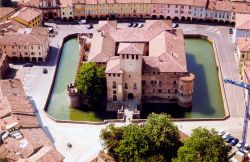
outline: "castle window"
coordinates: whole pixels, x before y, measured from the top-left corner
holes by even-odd
[[[170,93],[170,89],[168,89],[168,93]]]
[[[116,83],[117,82],[113,81],[113,88],[116,88]]]
[[[155,89],[151,90],[154,92],[152,93],[155,93]]]
[[[118,74],[118,77],[120,77],[120,74]]]
[[[113,74],[113,77],[115,77],[115,74]]]
[[[175,89],[175,94],[177,94],[177,89]]]
[[[132,59],[134,59],[134,55],[132,55]]]
[[[136,59],[138,60],[138,55],[136,55]]]
[[[115,95],[113,95],[113,101],[117,101],[117,96]]]
[[[116,90],[113,90],[113,94],[116,94]]]
[[[244,54],[242,54],[242,58],[244,58]]]
[[[127,59],[129,59],[129,55],[126,55]]]
[[[147,83],[146,82],[145,80],[142,80],[142,84],[143,86]]]
[[[159,85],[163,84],[161,83],[163,82],[159,81]]]
[[[110,76],[111,76],[111,74],[107,74]]]
[[[173,84],[176,84],[176,81],[174,79]]]
[[[128,85],[129,84],[125,83],[125,89],[128,89]]]
[[[124,55],[122,55],[122,59],[124,59]]]
[[[153,72],[153,75],[155,75],[155,72]]]
[[[162,94],[160,93],[162,93],[162,89],[158,89],[158,93]]]
[[[137,86],[135,82],[134,85],[133,89],[136,90],[137,90]]]

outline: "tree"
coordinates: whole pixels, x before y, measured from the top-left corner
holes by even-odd
[[[228,158],[228,154],[230,150],[225,144],[223,139],[219,136],[218,136],[216,131],[214,129],[208,130],[209,129],[199,127],[193,130],[192,134],[188,139],[184,141],[184,146],[180,147],[178,151],[178,157],[172,161],[177,162],[194,162],[192,161],[201,162],[224,162],[229,160]]]
[[[94,63],[90,62],[89,63],[85,63],[82,65],[81,65],[76,77],[76,86],[79,91],[83,94],[84,98],[88,99],[89,103],[92,104],[105,98],[106,94],[106,80],[104,68],[98,66]]]
[[[100,137],[103,142],[104,149],[106,149],[110,155],[114,157],[118,161],[125,161],[138,162],[136,161],[145,162],[152,162],[156,161],[160,162],[169,161],[176,156],[178,148],[182,144],[179,140],[179,135],[177,127],[173,123],[169,115],[161,114],[159,115],[155,114],[151,114],[148,118],[144,125],[145,126],[131,125],[125,126],[118,129],[113,126],[110,126],[102,130]]]

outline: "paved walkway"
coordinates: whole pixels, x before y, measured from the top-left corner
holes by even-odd
[[[69,25],[62,26],[58,25],[59,29],[59,34],[53,39],[51,41],[50,61],[44,65],[40,66],[35,66],[25,73],[24,84],[26,94],[30,97],[35,107],[38,111],[38,115],[45,131],[51,139],[55,146],[65,157],[65,162],[89,162],[95,156],[96,156],[101,148],[101,144],[99,140],[99,136],[101,129],[105,128],[108,125],[91,125],[81,124],[57,123],[47,117],[43,110],[50,88],[55,70],[55,65],[58,54],[58,48],[61,44],[64,37],[68,34],[82,32],[95,32],[94,28],[90,31],[86,29],[86,26],[82,25],[77,26]],[[230,119],[224,121],[184,122],[175,122],[183,132],[190,134],[192,129],[201,126],[210,128],[223,129],[230,132],[237,137],[241,137],[242,126],[243,122],[243,94],[241,89],[231,85],[225,85],[226,94],[231,116]],[[216,27],[212,28],[207,26],[191,25],[181,25],[185,33],[202,33],[211,35],[219,45],[221,53],[219,57],[222,67],[223,75],[233,79],[239,79],[238,68],[233,52],[234,48],[229,39],[227,32],[229,28],[223,27]],[[42,70],[45,66],[48,70],[48,74],[42,74]],[[69,141],[73,146],[70,150],[66,145]],[[122,123],[116,123],[117,126],[125,125]]]
[[[133,113],[134,111],[137,107],[137,102],[134,100],[129,100],[125,102],[124,101],[124,105],[125,109],[124,107],[124,112],[126,116],[126,122],[127,124],[132,122],[129,121],[133,118]]]

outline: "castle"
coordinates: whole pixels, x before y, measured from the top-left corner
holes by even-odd
[[[108,104],[107,109],[114,111],[118,110],[127,100],[134,100],[139,106],[143,103],[178,103],[179,106],[184,107],[192,107],[192,99],[194,82],[195,78],[194,74],[188,72],[187,68],[186,57],[184,46],[184,39],[182,30],[178,29],[172,29],[172,21],[154,20],[146,20],[144,28],[117,28],[117,21],[100,21],[97,28],[98,33],[94,33],[92,39],[89,41],[85,41],[90,47],[89,51],[86,51],[87,59],[88,62],[94,62],[97,64],[106,68],[105,70],[107,82],[107,100]],[[72,92],[70,96],[75,96]]]

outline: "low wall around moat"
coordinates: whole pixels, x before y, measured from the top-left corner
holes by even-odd
[[[187,38],[200,38],[205,39],[212,43],[215,56],[216,63],[219,80],[223,102],[225,115],[223,118],[177,118],[172,120],[175,121],[213,121],[224,120],[230,117],[227,100],[226,101],[224,85],[222,79],[221,69],[220,62],[218,54],[216,42],[211,38],[208,36],[197,34],[185,34],[184,37]],[[125,116],[121,119],[109,119],[105,120],[102,122],[80,121],[68,120],[64,120],[56,119],[48,114],[47,111],[48,104],[51,96],[55,81],[59,63],[60,63],[61,56],[63,47],[64,47],[64,43],[73,38],[77,37],[79,33],[74,33],[76,34],[72,34],[65,37],[64,38],[60,47],[58,55],[56,62],[56,67],[49,93],[48,97],[47,95],[46,103],[44,107],[43,111],[47,117],[56,122],[61,123],[65,123],[84,124],[100,125],[104,124],[118,122],[125,122],[126,120],[126,116]],[[132,119],[131,122],[135,124],[144,122],[148,119]]]

